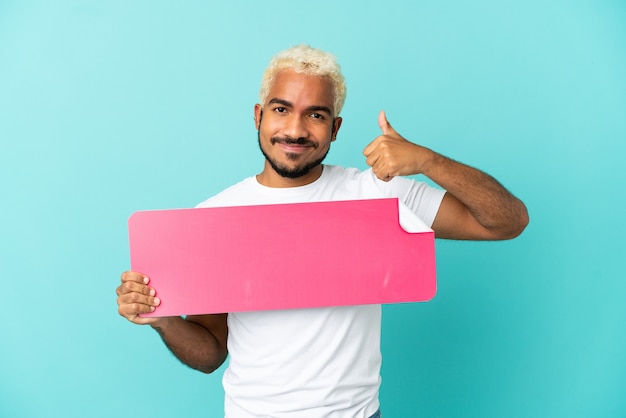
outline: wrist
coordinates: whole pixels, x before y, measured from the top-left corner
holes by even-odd
[[[176,322],[183,318],[177,317],[157,317],[149,325],[160,334],[169,330]]]
[[[416,174],[422,174],[428,177],[430,177],[438,163],[437,159],[441,156],[428,148],[417,145],[419,148],[419,155],[416,161],[417,161]]]

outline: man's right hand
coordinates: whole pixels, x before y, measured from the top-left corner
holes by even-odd
[[[160,318],[147,318],[141,317],[138,315],[145,313],[153,312],[160,303],[160,299],[156,297],[156,290],[148,286],[149,280],[147,276],[137,272],[127,271],[122,274],[120,287],[116,288],[118,309],[119,314],[135,324],[154,324]]]

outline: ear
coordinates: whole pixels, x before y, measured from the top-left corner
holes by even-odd
[[[341,126],[342,122],[342,118],[340,117],[338,117],[334,119],[332,131],[331,141],[335,141],[339,130]]]
[[[262,108],[260,104],[255,104],[254,109],[254,114],[255,126],[257,130],[258,131],[260,127],[262,112]]]

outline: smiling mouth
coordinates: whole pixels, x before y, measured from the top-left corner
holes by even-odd
[[[309,148],[313,148],[309,145],[289,144],[283,143],[279,143],[280,148],[285,152],[288,154],[298,154],[304,151]]]

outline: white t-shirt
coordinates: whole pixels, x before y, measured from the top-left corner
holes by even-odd
[[[229,365],[223,376],[225,395],[225,417],[230,418],[282,417],[297,418],[368,418],[379,409],[378,391],[380,384],[381,353],[380,348],[381,305],[363,305],[341,307],[228,313],[228,337]],[[383,198],[397,197],[428,225],[432,225],[445,191],[405,178],[397,177],[388,182],[379,181],[370,169],[363,172],[356,169],[325,165],[321,177],[311,184],[292,188],[272,188],[261,185],[254,177],[250,177],[198,205],[200,207],[235,206]]]

